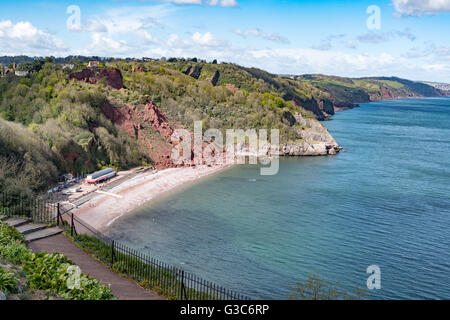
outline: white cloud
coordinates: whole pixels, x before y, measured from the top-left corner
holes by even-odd
[[[55,55],[66,51],[67,49],[66,45],[58,38],[35,27],[29,22],[19,22],[15,24],[8,20],[0,21],[0,53],[6,55],[8,54],[13,55],[17,54],[40,55]]]
[[[221,0],[220,3],[221,6],[226,7],[233,7],[238,6],[238,3],[234,0]]]
[[[178,4],[202,4],[202,0],[169,0],[166,2],[172,2]]]
[[[184,5],[188,4],[189,5],[204,5],[215,6],[230,7],[234,7],[238,6],[238,4],[236,0],[149,0],[151,1],[155,1],[171,3]]]
[[[158,19],[165,17],[175,10],[177,10],[166,5],[155,5],[151,6],[131,7],[122,7],[110,9],[106,11],[101,15],[91,16],[83,22],[79,31],[87,32],[91,32],[91,42],[80,53],[90,55],[118,56],[134,53],[140,48],[135,44],[131,44],[127,41],[118,39],[120,37],[124,37],[129,38],[130,34],[135,36],[140,39],[143,45],[161,44],[160,40],[152,36],[146,29],[160,25]]]
[[[329,42],[324,42],[319,45],[314,45],[310,48],[312,48],[316,50],[327,51],[332,49],[333,47],[331,43]]]
[[[92,40],[90,44],[82,51],[82,54],[90,56],[92,55],[105,56],[109,57],[114,56],[116,57],[126,55],[135,49],[132,46],[128,45],[126,41],[122,40],[116,40],[102,33],[92,33]]]
[[[153,37],[150,33],[144,30],[139,30],[134,33],[141,39],[141,40],[143,44],[147,45],[152,44],[157,44],[161,42],[157,39],[158,38]]]
[[[96,15],[88,17],[85,21],[82,22],[81,27],[78,31],[89,32],[102,32],[107,33],[111,36],[121,34],[131,33],[143,30],[160,25],[159,20],[160,19],[165,17],[176,10],[176,8],[171,8],[166,5],[154,5],[152,6],[130,7],[122,7],[110,9],[106,11],[101,15]]]
[[[251,52],[250,56],[254,60],[252,64],[256,62],[258,66],[273,72],[290,74],[313,73],[333,74],[337,75],[348,76],[387,75],[391,73],[397,62],[396,58],[387,53],[374,54],[360,53],[345,53],[338,51],[324,51],[312,49],[303,49],[273,49],[255,50]]]
[[[450,47],[444,46],[443,45],[437,46],[432,43],[425,43],[424,47],[414,47],[402,55],[404,57],[410,59],[426,58],[429,63],[438,61],[442,62],[446,62],[450,64]]]
[[[396,11],[396,14],[400,16],[412,16],[431,15],[450,11],[450,0],[393,0],[392,2]]]
[[[176,34],[171,34],[166,42],[168,47],[173,48],[178,48],[180,49],[190,47],[192,44],[192,42],[182,39]]]
[[[95,32],[107,32],[108,30],[108,28],[101,22],[95,19],[86,19],[86,20],[78,31]]]
[[[424,65],[424,69],[425,69],[431,72],[440,72],[449,71],[450,69],[449,65],[447,64],[431,64],[427,65]]]
[[[192,37],[192,39],[193,43],[202,46],[214,47],[215,46],[220,46],[224,44],[223,42],[217,39],[209,32],[202,34],[199,32],[195,32]]]
[[[248,36],[250,36],[259,37],[269,41],[281,43],[285,43],[287,44],[291,42],[286,38],[282,36],[277,33],[272,33],[270,34],[262,32],[259,28],[255,28],[255,29],[242,30],[238,29],[234,29],[233,32],[238,35],[244,38]]]
[[[273,73],[284,74],[298,74],[317,73],[353,77],[380,76],[396,76],[413,80],[423,80],[447,82],[450,77],[450,65],[445,58],[450,51],[448,47],[435,47],[432,55],[427,59],[410,59],[400,56],[396,56],[386,52],[376,54],[372,53],[343,52],[334,50],[324,51],[300,48],[294,49],[269,49],[246,51],[234,55],[231,61],[247,66],[251,66],[263,69]],[[444,57],[437,58],[437,54],[442,54]],[[226,57],[223,61],[229,61]]]
[[[195,32],[190,39],[183,39],[177,34],[171,34],[166,41],[159,40],[152,37],[144,32],[142,34],[143,42],[150,43],[157,44],[163,47],[168,47],[172,49],[190,49],[191,52],[195,52],[198,48],[202,48],[202,50],[205,48],[218,48],[226,46],[228,42],[215,38],[210,32],[206,32],[203,34],[199,32]],[[170,56],[175,56],[173,52]]]
[[[417,37],[413,34],[409,28],[406,28],[402,31],[391,31],[387,32],[377,31],[370,31],[364,34],[357,37],[357,38],[360,42],[369,43],[381,43],[386,42],[400,38],[405,38],[411,41],[415,41]]]
[[[350,40],[346,42],[346,47],[352,49],[356,49],[357,47],[357,45],[352,41]]]
[[[337,41],[341,42],[339,43],[344,43],[343,39],[346,37],[346,34],[332,34],[322,40],[320,44],[311,46],[312,49],[327,51],[333,49],[334,46]],[[347,42],[347,47],[349,47],[348,44]]]

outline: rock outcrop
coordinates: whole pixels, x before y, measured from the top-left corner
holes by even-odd
[[[284,121],[288,121],[296,132],[297,140],[289,143],[285,143],[279,146],[279,156],[320,156],[335,155],[339,153],[342,149],[328,131],[328,129],[315,119],[306,118],[299,114],[292,115],[288,110],[283,113]],[[266,144],[255,149],[250,148],[242,143],[237,145],[237,155],[243,156],[270,157],[272,154],[274,145],[273,147],[268,141]]]
[[[96,68],[86,68],[81,71],[76,73],[74,73],[69,75],[69,79],[74,79],[88,83],[95,84],[104,79],[105,79],[107,85],[115,89],[123,89],[123,78],[120,70],[111,68],[104,69]]]
[[[220,76],[220,72],[217,70],[214,75],[211,81],[211,84],[214,86],[216,86],[219,80]]]
[[[313,99],[302,101],[294,97],[286,96],[283,98],[287,101],[291,101],[296,105],[303,108],[304,109],[310,111],[315,115],[316,115],[317,119],[321,121],[325,120],[330,114],[326,113],[321,107],[320,103],[319,103],[314,99]],[[323,107],[323,103],[322,101],[322,105]],[[333,113],[334,115],[334,110]]]
[[[197,80],[198,80],[200,76],[202,71],[202,67],[198,66],[194,66],[196,67],[189,66],[185,72],[183,73],[187,75],[188,75]]]
[[[298,126],[293,127],[297,135],[298,141],[291,143],[287,143],[281,146],[280,147],[280,155],[291,156],[307,156],[330,155],[335,155],[342,149],[328,131],[328,129],[316,120],[303,117],[300,113],[294,116],[295,122],[302,128],[296,127]]]

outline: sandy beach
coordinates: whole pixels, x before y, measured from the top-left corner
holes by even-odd
[[[230,165],[224,166],[214,166],[210,167],[206,166],[192,167],[173,168],[162,170],[157,173],[147,172],[125,181],[119,185],[105,192],[99,191],[93,199],[71,211],[75,215],[93,227],[99,230],[106,228],[119,218],[148,203],[166,193],[184,185],[191,183],[220,171],[231,166]]]

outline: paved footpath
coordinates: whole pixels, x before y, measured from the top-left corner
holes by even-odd
[[[79,266],[83,273],[87,274],[100,281],[105,285],[110,287],[115,297],[121,300],[162,300],[166,299],[151,291],[145,289],[141,287],[133,280],[128,279],[116,273],[87,253],[61,233],[54,236],[29,243],[29,248],[35,252],[61,253],[65,255],[77,265]]]

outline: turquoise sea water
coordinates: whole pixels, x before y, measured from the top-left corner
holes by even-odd
[[[108,232],[119,240],[171,264],[177,265],[204,278],[255,298],[285,299],[289,291],[288,283],[306,279],[309,273],[318,272],[327,279],[341,282],[346,288],[365,287],[367,278],[366,269],[369,265],[378,265],[381,269],[381,290],[370,292],[372,298],[393,299],[450,298],[450,98],[395,100],[364,104],[359,108],[338,113],[333,120],[325,123],[331,133],[347,151],[334,157],[309,157],[281,159],[279,175],[261,177],[257,166],[236,166],[164,198],[117,221]]]

